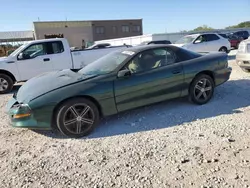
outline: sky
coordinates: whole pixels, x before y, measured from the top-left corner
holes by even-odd
[[[0,0],[0,8],[1,12],[0,25],[0,31],[9,31],[32,30],[33,28],[32,21],[42,21],[87,20],[120,19],[143,19],[143,34],[171,32],[178,32],[182,30],[190,30],[205,24],[211,27],[219,29],[224,28],[228,26],[237,24],[243,21],[250,21],[250,0],[165,0],[102,0],[41,0],[37,1],[27,0]]]

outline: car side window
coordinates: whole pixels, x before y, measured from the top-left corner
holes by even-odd
[[[45,55],[46,53],[45,47],[44,43],[40,43],[38,44],[34,44],[25,49],[20,55],[19,53],[19,59],[30,59],[34,58],[38,56]]]
[[[46,44],[47,54],[54,54],[61,53],[65,50],[64,49],[63,45],[61,41],[56,41],[52,42],[47,42]]]
[[[220,38],[216,35],[212,34],[207,34],[206,37],[206,41],[209,42],[214,41],[219,39]]]
[[[138,54],[130,61],[128,63],[125,67],[130,70],[132,74],[149,71],[153,69],[154,69],[165,66],[170,65],[176,62],[177,60],[177,58],[175,52],[169,48],[159,48],[157,49],[153,49],[144,51]]]
[[[246,37],[250,36],[249,35],[248,31],[244,31],[244,36]]]
[[[205,35],[201,35],[198,37],[197,38],[195,41],[195,44],[200,43],[206,42],[206,38]]]

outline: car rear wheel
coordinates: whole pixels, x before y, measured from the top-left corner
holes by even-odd
[[[228,51],[226,47],[222,47],[218,50],[221,52],[229,53],[228,52]]]
[[[60,132],[69,137],[72,137],[77,138],[85,136],[91,133],[98,123],[99,121],[99,113],[98,109],[95,104],[91,101],[87,99],[83,98],[77,98],[65,102],[65,103],[60,106],[58,112],[56,116],[56,122],[57,126],[60,131]]]
[[[200,105],[207,103],[212,98],[214,91],[214,87],[215,87],[213,79],[209,76],[205,74],[200,74],[202,75],[198,75],[192,82],[189,89],[189,99],[193,102]]]
[[[7,75],[5,74],[0,74],[0,94],[4,94],[10,92],[12,89],[14,84],[13,80]]]

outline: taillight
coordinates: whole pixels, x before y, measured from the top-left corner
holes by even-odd
[[[250,44],[247,44],[247,52],[250,53]]]

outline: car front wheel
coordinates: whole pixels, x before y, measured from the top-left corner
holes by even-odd
[[[11,91],[12,89],[14,84],[13,81],[8,75],[4,74],[0,74],[0,94],[5,94]]]
[[[201,74],[196,77],[191,84],[189,90],[189,99],[193,102],[200,105],[207,103],[212,98],[214,91],[214,87],[215,87],[213,79],[209,76],[205,74]]]
[[[78,98],[67,101],[60,106],[56,116],[56,122],[57,126],[60,131],[60,132],[69,137],[72,137],[77,138],[85,136],[91,133],[99,121],[99,113],[98,109],[95,104],[91,101],[87,99],[83,98]]]

